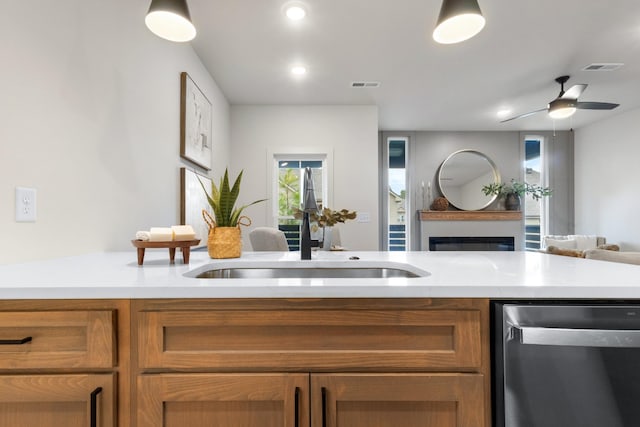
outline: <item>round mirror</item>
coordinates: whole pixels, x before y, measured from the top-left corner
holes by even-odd
[[[438,185],[443,196],[455,207],[462,210],[479,210],[487,207],[496,199],[497,195],[486,196],[482,191],[482,187],[488,184],[500,182],[500,176],[497,168],[493,161],[483,153],[473,150],[460,150],[452,154],[441,164],[438,174]]]

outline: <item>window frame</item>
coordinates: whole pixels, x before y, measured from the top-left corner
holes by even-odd
[[[277,150],[268,153],[269,172],[269,181],[271,189],[268,204],[268,210],[270,218],[268,222],[277,228],[279,224],[279,219],[292,219],[292,217],[281,217],[278,211],[279,179],[279,162],[284,160],[305,161],[321,161],[323,173],[322,176],[322,194],[324,206],[333,206],[333,183],[331,170],[332,158],[332,154],[327,152],[315,151],[310,151],[300,152],[300,150]]]

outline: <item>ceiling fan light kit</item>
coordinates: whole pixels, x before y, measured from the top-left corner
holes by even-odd
[[[578,102],[578,99],[588,86],[587,84],[577,84],[565,91],[564,84],[570,79],[569,75],[556,77],[555,81],[561,86],[560,92],[556,99],[550,102],[546,108],[536,110],[500,121],[502,123],[513,120],[526,117],[543,111],[547,111],[549,116],[554,119],[562,119],[570,117],[575,113],[577,109],[596,110],[611,110],[619,106],[619,104],[602,102]]]
[[[482,14],[477,0],[443,0],[439,16],[436,27],[433,32],[433,37],[436,42],[443,44],[452,44],[461,42],[471,38],[480,32],[485,27],[485,19]]]
[[[558,99],[551,101],[548,106],[548,113],[551,118],[556,119],[561,119],[568,118],[576,112],[576,107],[577,101],[572,99],[566,99],[558,98]]]
[[[186,0],[152,0],[147,14],[145,18],[145,23],[149,30],[158,36],[167,40],[175,42],[185,42],[193,40],[196,35],[196,31],[195,27],[191,21],[189,10]]]

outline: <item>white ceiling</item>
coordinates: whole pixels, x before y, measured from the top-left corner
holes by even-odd
[[[193,46],[231,104],[378,105],[380,130],[549,130],[554,128],[554,122],[543,113],[501,124],[495,113],[501,108],[511,108],[514,115],[543,108],[558,95],[559,87],[553,80],[563,74],[572,75],[566,88],[578,83],[590,84],[579,100],[619,103],[620,107],[611,111],[580,110],[570,119],[555,121],[555,130],[577,128],[640,106],[640,0],[479,0],[486,22],[484,30],[474,38],[456,45],[438,45],[431,37],[442,0],[302,0],[310,12],[303,22],[291,23],[285,17],[281,9],[286,0],[188,0],[193,22],[199,30]],[[616,71],[581,71],[588,64],[601,62],[625,63]],[[304,78],[294,79],[288,69],[295,63],[305,63],[309,72]],[[351,81],[381,81],[380,89],[355,89],[350,87]]]

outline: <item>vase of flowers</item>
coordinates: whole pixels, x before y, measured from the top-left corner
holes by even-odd
[[[333,210],[329,208],[323,208],[320,212],[310,214],[310,220],[313,224],[311,230],[320,242],[320,245],[323,250],[331,250],[332,246],[332,242],[333,226],[339,223],[343,223],[349,220],[355,219],[357,215],[357,211],[350,211],[346,209],[337,210]],[[302,219],[302,211],[297,208],[294,212],[294,218],[298,219]]]

